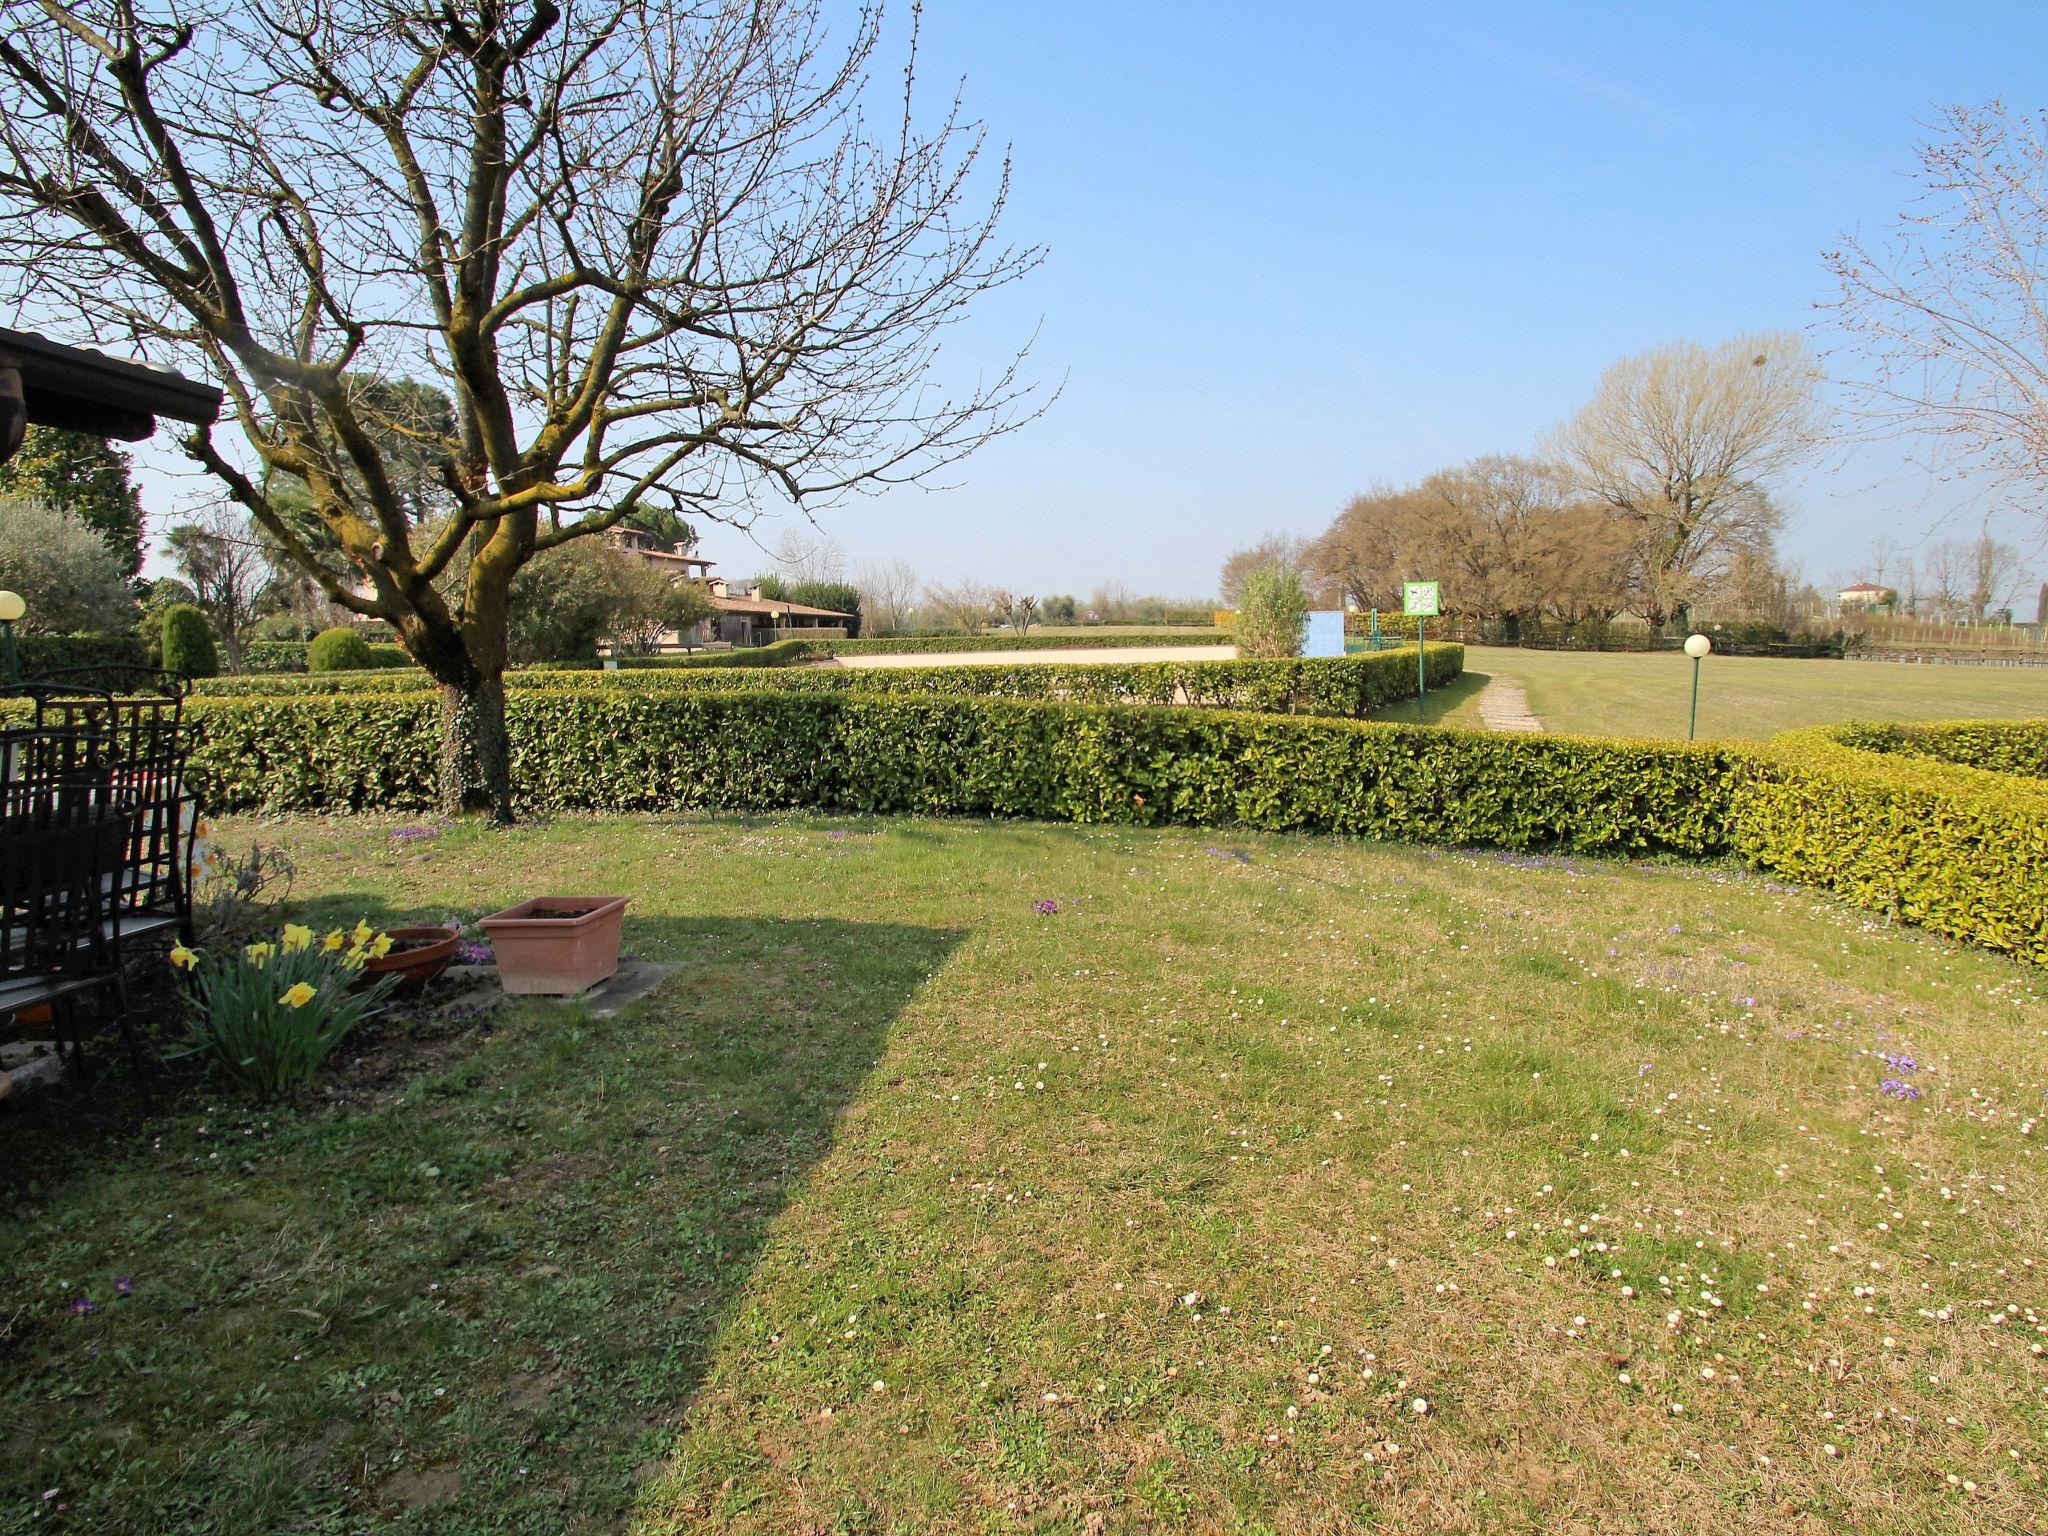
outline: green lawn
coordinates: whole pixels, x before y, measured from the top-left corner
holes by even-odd
[[[2048,1257],[2048,1004],[2042,975],[1737,871],[1440,852],[1312,839],[1010,824],[794,817],[619,819],[446,832],[425,851],[373,818],[226,828],[289,838],[314,921],[474,915],[540,888],[631,891],[628,948],[680,966],[662,992],[613,1020],[539,1001],[386,1035],[333,1067],[303,1103],[256,1111],[204,1090],[122,1139],[37,1113],[0,1119],[0,1532],[441,1532],[1562,1532],[2009,1533],[2039,1528],[2048,1502]],[[1879,1094],[1887,1075],[1917,1087],[1917,1102]]]
[[[1854,720],[1903,720],[2048,716],[2048,668],[2015,669],[1713,656],[1702,663],[1699,726],[1700,738],[1761,738],[1796,727]],[[1518,683],[1547,730],[1583,734],[1682,738],[1686,732],[1692,663],[1681,654],[1551,652],[1469,646],[1465,681],[1431,704],[1430,717],[1452,725],[1479,727],[1478,694],[1487,677]],[[1412,718],[1413,705],[1388,711],[1386,719]]]

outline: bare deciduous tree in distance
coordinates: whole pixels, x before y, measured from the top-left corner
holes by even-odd
[[[1825,260],[1840,289],[1829,308],[1850,340],[1835,353],[1833,370],[1850,394],[1849,426],[1860,435],[1919,443],[1932,449],[1930,467],[1979,471],[2001,485],[2032,487],[2034,515],[2048,528],[2038,492],[2048,488],[2048,184],[2048,113],[2021,114],[1996,101],[1982,107],[1952,106],[1939,112],[1930,139],[1918,147],[1917,195],[1882,243],[1849,238]]]
[[[211,501],[191,520],[171,527],[165,542],[179,573],[191,587],[234,670],[243,666],[243,636],[273,580],[272,568],[247,514],[231,501]]]
[[[242,445],[200,430],[184,446],[342,608],[387,622],[443,690],[443,804],[511,814],[503,682],[511,578],[533,556],[650,508],[742,523],[775,500],[807,504],[925,476],[1033,413],[1019,358],[952,395],[928,376],[940,333],[981,295],[1026,273],[1038,253],[998,242],[1009,168],[983,165],[984,134],[953,105],[927,126],[913,109],[914,28],[898,88],[870,83],[884,43],[879,12],[864,7],[834,50],[816,0],[709,0],[663,8],[635,0],[226,0],[207,10],[178,0],[0,0],[0,294],[87,345],[134,339],[151,358],[207,375],[225,387]],[[379,446],[409,423],[385,419],[362,378],[431,380],[454,400],[453,432],[421,446],[440,468],[448,515],[415,522]],[[272,503],[277,484],[305,497],[346,564],[331,570]]]
[[[1781,522],[1768,485],[1806,454],[1822,429],[1817,369],[1801,338],[1790,332],[1738,336],[1712,348],[1681,342],[1616,362],[1604,372],[1592,400],[1557,433],[1557,448],[1586,490],[1605,500],[1636,527],[1634,606],[1652,624],[1685,619],[1692,602],[1725,573],[1738,550],[1767,547]]]
[[[906,628],[915,610],[921,578],[908,560],[899,558],[884,564],[864,564],[855,571],[854,584],[861,595],[863,632],[869,634],[895,634]]]

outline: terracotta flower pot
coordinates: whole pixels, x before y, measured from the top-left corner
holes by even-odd
[[[442,973],[450,965],[461,931],[454,927],[435,925],[385,930],[396,946],[384,956],[365,959],[362,976],[372,981],[381,976],[397,976],[402,991],[417,990]]]
[[[501,983],[508,994],[574,995],[613,975],[618,965],[625,896],[569,897],[536,897],[482,919],[481,926],[492,942]]]

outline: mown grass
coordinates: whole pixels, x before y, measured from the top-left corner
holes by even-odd
[[[214,1096],[183,1103],[125,1146],[99,1146],[38,1118],[1,1119],[0,1531],[864,1532],[1363,1531],[2010,1532],[2040,1528],[2048,1422],[2043,1295],[2048,1008],[2040,975],[1737,872],[1122,829],[795,818],[584,820],[403,842],[369,819],[227,829],[290,838],[316,920],[474,914],[538,889],[631,891],[628,948],[680,967],[655,997],[607,1021],[541,1002],[375,1045],[298,1104],[256,1112]]]
[[[1799,727],[1857,719],[1870,721],[2040,717],[2048,714],[2048,668],[1909,666],[1876,662],[1711,656],[1702,665],[1698,731],[1701,739],[1759,739]],[[1467,649],[1466,685],[1455,696],[1432,701],[1431,718],[1449,725],[1479,727],[1478,690],[1487,676],[1520,685],[1545,730],[1577,734],[1682,739],[1687,731],[1692,662],[1679,653],[1570,653],[1473,646]],[[1387,712],[1389,718],[1405,718],[1399,707]]]

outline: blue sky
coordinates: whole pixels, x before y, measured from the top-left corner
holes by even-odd
[[[946,371],[976,367],[1036,330],[1035,371],[1064,390],[1045,418],[969,460],[946,488],[851,501],[821,518],[854,560],[906,556],[928,576],[1082,594],[1102,580],[1187,596],[1210,593],[1223,556],[1268,529],[1317,532],[1349,495],[1377,480],[1403,480],[1484,451],[1525,451],[1587,395],[1604,364],[1666,341],[1810,324],[1828,285],[1818,256],[1846,229],[1881,230],[1903,203],[1913,143],[1935,104],[1993,97],[2039,106],[2048,10],[2035,5],[1444,6],[1322,3],[1152,4],[1126,0],[933,0],[926,13],[922,77],[935,106],[954,81],[1016,162],[1009,235],[1049,247],[1045,267],[948,338]],[[1852,573],[1874,533],[1920,534],[1950,496],[1877,460],[1821,465],[1786,497],[1795,517],[1785,543],[1818,577]],[[767,566],[737,533],[708,528],[706,550],[736,576]]]

